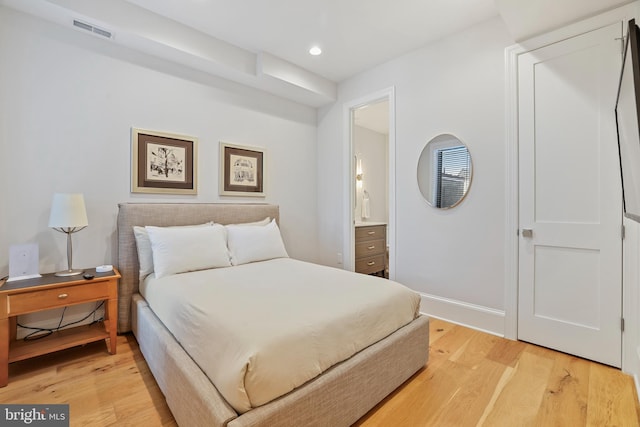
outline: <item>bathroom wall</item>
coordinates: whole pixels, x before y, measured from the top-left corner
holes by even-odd
[[[354,217],[356,221],[364,221],[387,222],[388,218],[388,136],[360,126],[354,126],[354,152],[362,166],[363,178],[362,183],[357,185],[357,193]],[[363,198],[365,189],[369,196],[369,218],[363,218],[362,213]]]

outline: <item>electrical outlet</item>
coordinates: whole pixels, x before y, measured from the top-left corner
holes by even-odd
[[[337,263],[338,265],[342,265],[343,263],[343,254],[341,252],[337,252]]]

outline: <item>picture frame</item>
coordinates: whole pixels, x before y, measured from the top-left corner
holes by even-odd
[[[219,195],[227,196],[265,197],[266,155],[266,149],[259,147],[245,146],[227,143],[220,141],[220,162]]]
[[[132,128],[132,143],[131,192],[136,193],[169,194],[197,194],[197,151],[198,139],[195,137],[177,134],[136,128]]]

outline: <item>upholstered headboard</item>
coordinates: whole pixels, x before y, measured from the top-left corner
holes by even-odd
[[[259,221],[267,217],[275,218],[279,223],[279,209],[278,205],[260,204],[224,204],[180,203],[171,204],[157,203],[120,203],[117,221],[118,251],[118,268],[121,275],[118,299],[118,333],[131,331],[131,299],[133,294],[138,292],[139,281],[138,276],[139,267],[136,244],[133,231],[133,226],[168,226],[200,224],[211,221],[221,224],[241,223]]]

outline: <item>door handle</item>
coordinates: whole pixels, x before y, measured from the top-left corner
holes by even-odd
[[[526,238],[530,238],[533,237],[533,230],[531,229],[522,229],[522,236]]]

